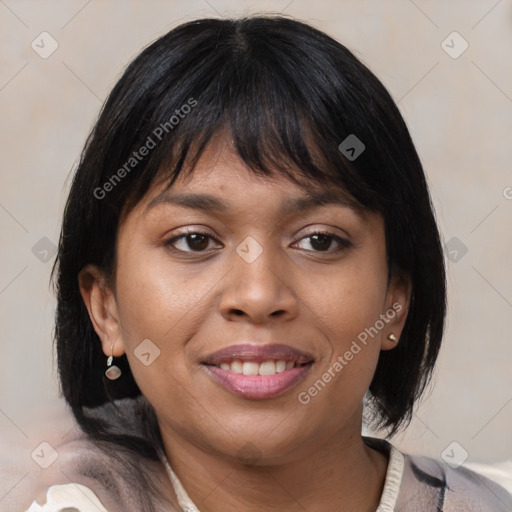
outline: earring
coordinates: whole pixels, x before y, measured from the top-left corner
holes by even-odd
[[[391,333],[391,334],[388,335],[388,339],[394,342],[397,342],[398,341],[395,335]]]
[[[111,347],[111,356],[108,357],[107,362],[107,368],[105,372],[105,376],[109,379],[111,380],[115,380],[117,379],[121,376],[122,372],[120,368],[116,365],[112,365],[114,359],[113,354],[113,344]]]

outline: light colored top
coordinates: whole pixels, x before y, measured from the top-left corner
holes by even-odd
[[[32,488],[19,498],[23,506],[16,510],[26,512],[137,512],[150,508],[159,512],[189,512],[198,510],[171,467],[162,447],[158,457],[148,457],[129,450],[119,450],[117,445],[95,442],[77,427],[58,448],[58,457],[50,467],[35,472],[29,481]],[[439,512],[512,512],[512,494],[497,483],[461,465],[448,461],[404,453],[398,450],[387,440],[361,435],[366,445],[386,455],[388,462],[382,494],[376,512]],[[141,395],[135,399],[125,399],[88,410],[87,415],[94,419],[100,419],[112,426],[112,435],[126,435],[146,440],[146,421],[150,421],[151,407]],[[45,496],[47,500],[41,505],[35,501],[26,509],[35,496]],[[140,468],[140,478],[134,478],[133,468]],[[154,439],[155,449],[161,443]]]
[[[92,490],[81,484],[72,483],[50,486],[47,492],[47,500],[45,504],[41,505],[34,501],[26,512],[62,512],[71,510],[75,512],[108,512],[103,506]],[[398,498],[404,467],[404,455],[391,445],[389,456],[389,461],[382,496],[376,512],[393,512]],[[161,453],[160,456],[175,492],[182,512],[200,512],[196,505],[191,500],[177,476],[173,471],[165,455]]]
[[[154,461],[131,452],[121,453],[121,459],[78,432],[75,439],[63,443],[58,450],[59,456],[50,468],[42,470],[35,487],[29,496],[39,496],[41,492],[46,493],[45,503],[41,505],[35,501],[23,512],[139,512],[149,503],[157,512],[198,512],[198,507],[193,503],[162,451]],[[402,453],[386,440],[363,436],[364,443],[389,457],[380,503],[375,512],[416,512],[420,510],[424,512],[512,512],[512,495],[501,486],[485,477],[462,466],[427,457]],[[119,463],[124,458],[130,458],[130,464],[144,468],[145,478],[137,479]],[[146,487],[149,480],[154,486],[153,492]]]
[[[47,493],[47,500],[44,505],[40,505],[35,501],[32,503],[27,512],[86,512],[108,512],[103,506],[94,492],[86,486],[75,483],[62,484],[49,487]]]

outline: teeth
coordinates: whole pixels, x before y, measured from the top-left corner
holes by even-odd
[[[258,374],[261,375],[272,375],[276,373],[275,361],[267,361],[260,364]]]
[[[239,360],[235,360],[229,365],[229,363],[225,363],[229,366],[230,366],[231,371],[238,374],[242,374],[243,372],[243,366],[241,361]]]
[[[229,370],[234,373],[248,375],[263,375],[261,376],[273,375],[295,367],[295,363],[292,361],[287,362],[283,360],[276,360],[278,361],[271,360],[265,361],[260,364],[253,361],[245,361],[235,360],[230,363],[224,362],[220,364],[220,368],[224,370]]]
[[[243,368],[242,366],[243,372],[241,372],[245,375],[258,375],[258,371],[259,367],[258,363],[247,361],[246,360],[243,364]]]
[[[276,373],[280,373],[284,371],[286,368],[286,362],[281,360],[282,361],[276,361],[275,365],[275,369]]]

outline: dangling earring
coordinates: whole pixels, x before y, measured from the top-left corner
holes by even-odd
[[[107,368],[105,372],[105,376],[109,379],[111,380],[115,380],[119,378],[121,376],[122,372],[120,368],[116,365],[112,365],[114,357],[113,356],[113,344],[111,347],[111,356],[108,357],[107,362]]]
[[[394,342],[397,342],[398,341],[395,335],[391,333],[391,334],[388,335],[388,339]]]

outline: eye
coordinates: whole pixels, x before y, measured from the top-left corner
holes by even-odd
[[[168,240],[164,245],[182,252],[205,252],[209,247],[211,241],[215,240],[209,233],[194,231],[187,231]]]
[[[309,239],[309,244],[313,249],[314,252],[337,252],[347,248],[352,245],[349,241],[329,232],[316,231],[302,238],[298,243]],[[332,246],[333,242],[339,246],[333,250],[329,250]],[[304,247],[300,247],[309,250],[311,250]]]

